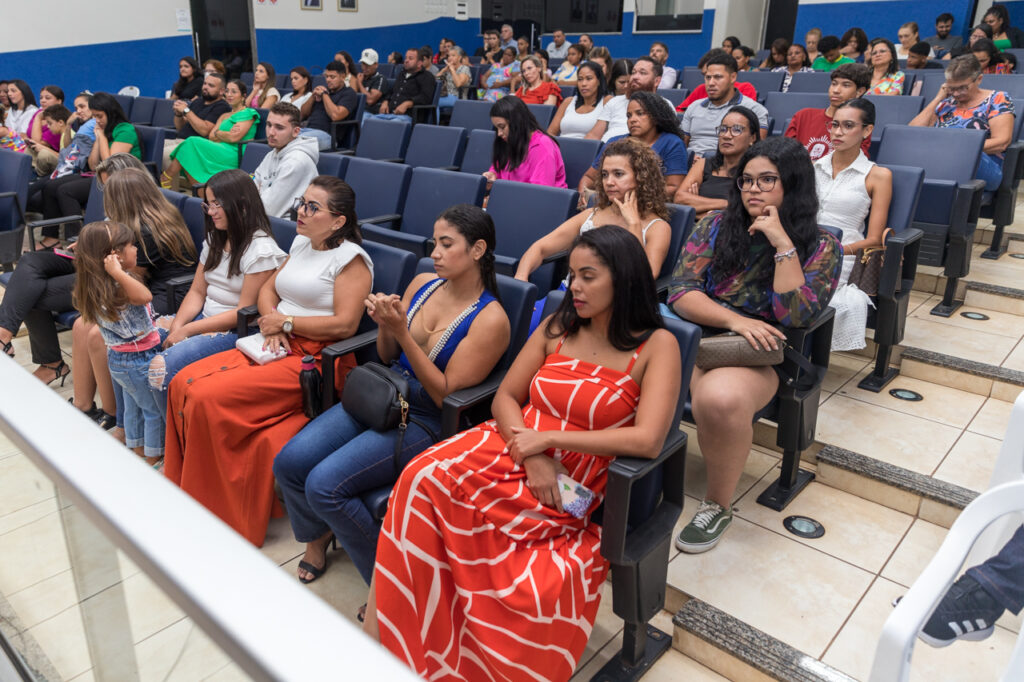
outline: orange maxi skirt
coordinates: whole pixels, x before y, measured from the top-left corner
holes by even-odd
[[[320,353],[330,342],[295,337],[291,343],[292,355],[260,367],[236,349],[216,354],[186,366],[174,377],[169,387],[164,474],[257,547],[263,545],[270,516],[281,516],[283,511],[274,493],[273,460],[282,447],[309,422],[303,411],[299,375],[302,355],[316,355],[319,366]],[[355,366],[354,355],[342,357],[336,376],[339,389],[349,369]]]

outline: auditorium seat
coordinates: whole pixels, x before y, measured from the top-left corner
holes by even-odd
[[[792,75],[791,82],[787,93],[826,93],[829,88],[831,80],[829,73],[823,72],[799,72]]]
[[[35,176],[32,170],[32,159],[30,155],[0,148],[0,271],[5,272],[11,270],[20,256],[23,248],[26,220],[24,212],[27,202],[29,181]],[[35,246],[34,237],[30,237],[31,248]]]
[[[417,124],[413,129],[402,161],[413,168],[421,167],[438,168],[449,170],[457,170],[462,159],[466,144],[466,131],[460,127]]]
[[[460,169],[463,173],[481,174],[491,167],[492,161],[495,132],[491,130],[476,129],[470,130]]]
[[[591,166],[601,146],[601,141],[597,139],[558,137],[556,139],[559,146],[565,167],[567,185],[571,188],[577,187],[583,176]]]
[[[538,123],[540,129],[546,131],[553,118],[557,108],[555,105],[539,104],[527,104],[527,107],[534,116]]]
[[[785,74],[783,72],[765,71],[750,71],[737,73],[737,82],[746,82],[753,85],[758,94],[757,101],[763,104],[768,93],[775,92],[780,92]]]
[[[373,222],[377,224],[381,222],[379,217],[398,214],[408,188],[413,170],[408,165],[351,157],[347,166],[344,179],[352,188],[356,195],[356,213],[360,218],[360,222]]]
[[[157,99],[154,103],[154,108],[150,125],[175,130],[174,122],[175,116],[173,108],[174,100]]]
[[[359,140],[354,150],[346,150],[340,153],[366,159],[401,161],[404,157],[408,146],[413,125],[407,121],[389,120],[372,118],[362,123]]]
[[[786,126],[795,113],[805,108],[827,108],[829,104],[828,96],[824,89],[817,93],[807,93],[803,92],[793,93],[791,88],[789,93],[772,92],[766,93],[764,105],[769,114],[775,121],[773,128],[769,130],[769,134],[778,135],[784,134]]]
[[[245,149],[240,163],[239,168],[250,174],[253,174],[266,155],[272,151],[271,147],[264,143],[250,142],[245,145]]]
[[[155,97],[136,97],[132,107],[132,113],[130,119],[132,123],[150,126],[153,122],[153,117],[157,100]]]
[[[494,103],[486,101],[457,100],[454,105],[449,125],[462,128],[468,131],[481,130],[492,131],[493,127],[490,117],[490,110]]]

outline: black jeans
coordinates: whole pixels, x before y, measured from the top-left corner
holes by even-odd
[[[19,260],[0,303],[0,326],[15,334],[23,321],[28,328],[33,362],[37,364],[52,364],[62,359],[56,325],[51,313],[72,310],[72,291],[75,280],[73,261],[48,251],[25,252]]]

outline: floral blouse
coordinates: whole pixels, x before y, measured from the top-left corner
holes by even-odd
[[[711,269],[715,242],[723,215],[719,213],[708,216],[700,221],[684,245],[680,258],[673,273],[668,300],[670,305],[689,291],[702,291],[717,302],[730,306],[747,315],[777,322],[786,327],[797,328],[807,326],[828,303],[836,288],[842,265],[842,247],[832,235],[823,231],[819,232],[817,248],[803,265],[805,283],[793,291],[782,293],[771,292],[770,284],[774,275],[774,251],[766,241],[752,245],[747,267],[739,272],[723,277]]]
[[[899,95],[903,93],[905,74],[901,71],[889,74],[865,94],[874,95]]]

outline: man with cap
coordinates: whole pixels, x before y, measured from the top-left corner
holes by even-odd
[[[386,80],[378,70],[379,57],[377,52],[370,47],[362,51],[360,59],[361,73],[357,76],[366,97],[366,111],[374,114],[379,113],[380,103],[386,88]]]

